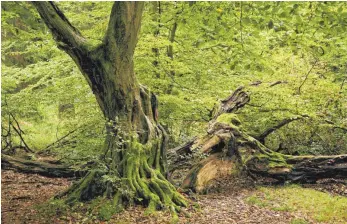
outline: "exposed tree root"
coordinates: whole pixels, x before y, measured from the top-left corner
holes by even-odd
[[[91,171],[82,179],[65,192],[64,192],[56,197],[61,197],[66,196],[65,199],[68,204],[73,204],[78,201],[85,201],[93,199],[100,196],[105,197],[112,200],[112,205],[116,211],[122,210],[123,206],[134,202],[147,206],[147,211],[152,212],[159,209],[167,208],[175,215],[180,211],[180,207],[187,205],[186,199],[181,194],[177,192],[175,187],[166,179],[159,169],[152,168],[148,163],[148,158],[144,155],[147,149],[138,142],[131,143],[132,150],[128,150],[121,163],[123,167],[123,174],[121,177],[119,174],[112,172]]]

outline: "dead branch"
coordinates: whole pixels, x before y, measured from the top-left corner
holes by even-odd
[[[240,86],[228,97],[226,99],[222,100],[220,106],[218,110],[214,115],[212,120],[215,120],[220,114],[225,113],[233,113],[237,111],[239,109],[245,106],[250,100],[250,96],[244,91],[243,92],[244,87],[242,86]]]
[[[285,81],[277,81],[272,83],[267,87],[271,87],[281,84],[286,84],[289,82]]]
[[[318,59],[316,59],[314,63],[310,69],[307,73],[304,80],[303,81],[299,87],[297,93],[299,96],[301,93],[301,89],[304,84],[308,78],[309,75],[317,63],[318,61]]]
[[[261,134],[255,138],[263,144],[265,143],[265,138],[269,135],[275,131],[288,124],[294,121],[309,117],[306,115],[301,115],[303,116],[299,116],[290,118],[286,118],[281,121],[274,126],[267,129]]]
[[[30,149],[30,148],[25,141],[22,135],[22,133],[25,133],[21,131],[19,127],[18,130],[11,122],[12,127],[16,133],[17,133],[21,140],[22,143],[23,141],[24,147],[25,145],[24,150],[27,152],[34,153],[34,151]]]
[[[50,144],[44,149],[38,152],[38,154],[41,154],[48,150],[55,145],[59,143],[66,138],[77,131],[79,128],[79,127],[75,129],[71,131],[70,131],[65,135],[61,137],[57,140],[54,142]]]

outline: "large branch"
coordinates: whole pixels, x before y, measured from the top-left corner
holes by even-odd
[[[132,55],[135,49],[136,44],[139,30],[140,30],[142,13],[144,5],[144,2],[140,2],[116,1],[113,5],[109,22],[107,31],[104,39],[105,49],[107,51],[117,51],[116,59],[124,55]],[[130,58],[125,59],[130,61]]]
[[[74,61],[86,79],[88,83],[94,92],[103,92],[102,88],[100,84],[103,80],[102,76],[96,74],[97,63],[91,57],[91,53],[97,49],[97,46],[101,46],[94,41],[85,39],[82,35],[68,20],[60,9],[56,6],[54,2],[32,2],[36,8],[44,22],[50,30],[55,40],[58,47],[66,52]]]
[[[55,40],[56,40],[58,47],[66,51],[71,51],[73,48],[82,50],[86,50],[86,43],[87,41],[81,34],[68,20],[59,8],[55,4],[54,2],[44,2],[34,1],[33,4],[36,8],[40,15],[43,20],[52,33]]]

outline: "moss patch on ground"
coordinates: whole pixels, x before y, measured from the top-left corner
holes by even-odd
[[[333,196],[329,194],[315,190],[301,187],[297,185],[290,185],[283,187],[261,187],[254,194],[247,198],[248,203],[257,205],[261,207],[265,207],[277,211],[287,211],[291,212],[298,211],[312,218],[317,222],[332,223],[347,223],[347,197],[339,196]]]

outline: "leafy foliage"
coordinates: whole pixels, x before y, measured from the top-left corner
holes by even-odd
[[[268,146],[286,153],[333,154],[347,152],[347,140],[346,133],[347,119],[346,76],[347,66],[346,3],[339,2],[148,2],[143,17],[141,33],[135,54],[135,67],[138,79],[158,95],[160,120],[170,135],[170,146],[173,147],[202,132],[211,116],[214,105],[238,86],[245,85],[251,93],[251,102],[237,114],[244,126],[255,137],[285,118],[300,115],[309,115],[308,119],[295,121],[271,134],[265,141]],[[4,129],[8,121],[6,113],[14,113],[25,133],[25,138],[30,146],[37,151],[43,150],[49,145],[77,128],[78,130],[51,149],[60,155],[62,159],[71,162],[82,158],[89,160],[98,157],[102,147],[104,122],[93,95],[78,69],[69,57],[57,49],[50,34],[30,2],[3,2],[2,6],[2,101],[8,104],[2,106],[2,125]],[[112,4],[111,2],[58,2],[59,6],[66,14],[72,24],[81,30],[82,34],[96,41],[102,41]],[[65,105],[72,105],[70,112],[63,109]]]

